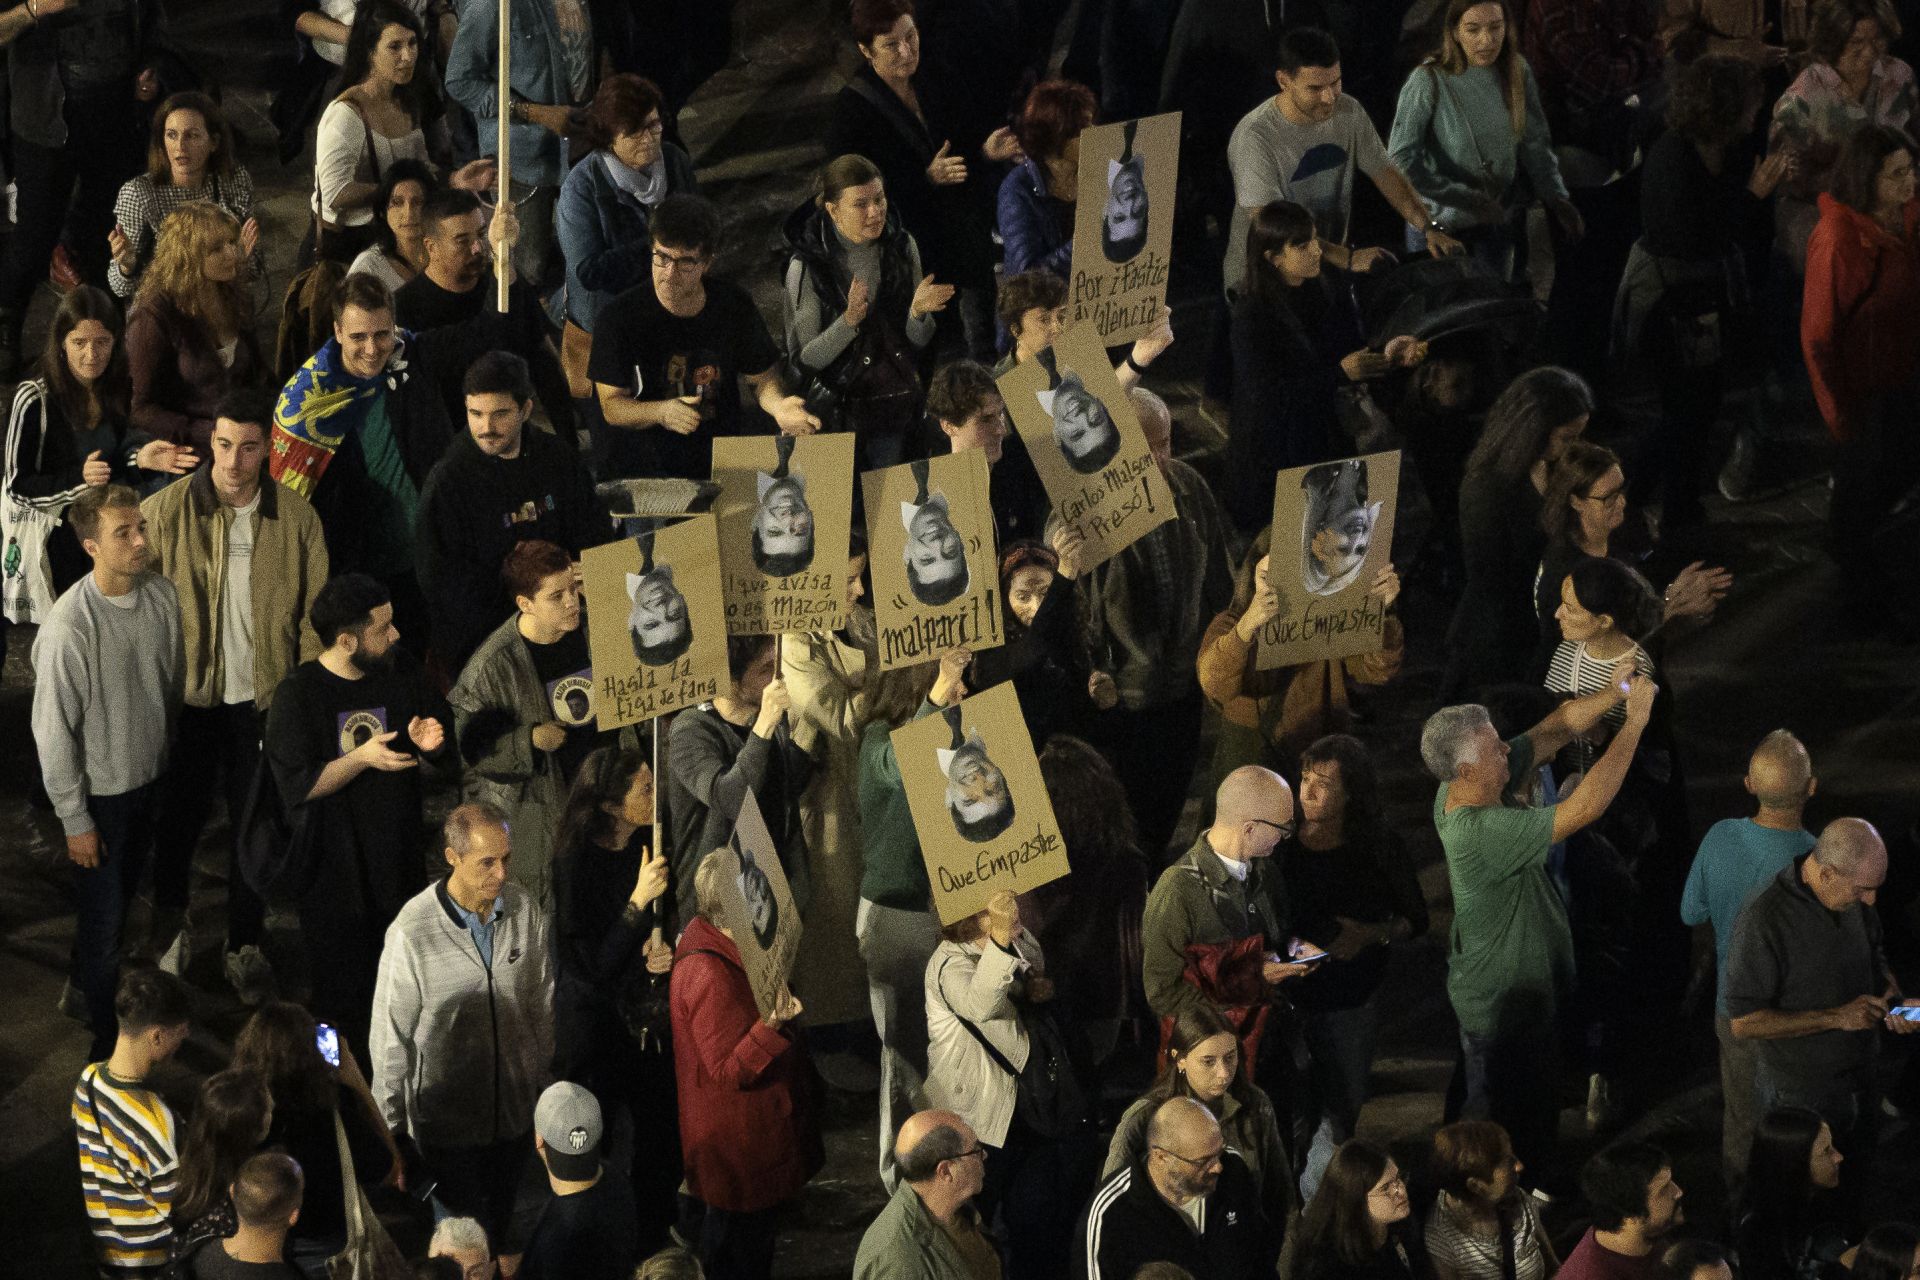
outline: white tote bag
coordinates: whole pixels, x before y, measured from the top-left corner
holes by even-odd
[[[18,498],[13,490],[18,472],[19,432],[10,426],[7,433],[4,475],[0,482],[0,606],[8,623],[37,624],[45,619],[55,600],[47,548],[49,535],[61,522],[62,512],[31,505]],[[35,464],[38,471],[44,451],[45,412]]]

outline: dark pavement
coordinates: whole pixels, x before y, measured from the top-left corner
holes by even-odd
[[[1836,576],[1822,549],[1826,485],[1816,482],[1769,502],[1734,509],[1714,498],[1699,554],[1735,573],[1733,590],[1708,628],[1671,637],[1664,680],[1673,688],[1696,834],[1715,820],[1747,811],[1740,783],[1749,750],[1767,730],[1786,726],[1807,741],[1821,780],[1812,825],[1846,813],[1870,817],[1893,839],[1920,817],[1920,681],[1913,648],[1870,636],[1862,618],[1837,602]],[[0,696],[0,935],[0,1219],[9,1225],[0,1275],[79,1277],[90,1269],[66,1105],[87,1038],[56,1010],[73,931],[72,890],[56,822],[27,803],[34,765],[28,728],[30,630],[14,630]],[[825,4],[743,0],[735,58],[683,114],[682,127],[706,192],[720,204],[730,232],[721,270],[749,282],[778,331],[775,236],[781,217],[806,195],[828,100],[854,55]],[[1406,599],[1410,655],[1403,677],[1368,700],[1365,735],[1379,755],[1394,822],[1416,854],[1435,914],[1432,934],[1400,949],[1380,1000],[1384,1030],[1363,1132],[1400,1147],[1403,1167],[1425,1168],[1418,1147],[1440,1119],[1455,1035],[1443,992],[1447,891],[1429,816],[1433,788],[1419,769],[1416,738],[1438,682],[1438,648],[1450,602],[1429,582],[1413,580]],[[227,101],[260,197],[276,301],[304,223],[309,167],[276,165],[263,94],[276,32],[271,21],[210,0],[176,0],[173,8],[186,41],[233,78]],[[1710,1025],[1696,1016],[1683,1034],[1647,1042],[1622,1083],[1629,1111],[1681,1152],[1680,1178],[1697,1224],[1713,1220],[1717,1196],[1717,1112]],[[798,1278],[848,1275],[861,1229],[879,1206],[872,1099],[835,1096],[829,1104],[829,1167],[807,1190],[781,1236],[779,1274]],[[164,1092],[184,1100],[223,1056],[243,1016],[217,972],[218,909],[196,921],[202,955],[189,974],[201,988],[194,1039],[157,1080]],[[1182,416],[1181,446],[1191,452],[1217,436],[1194,408],[1206,337],[1204,283],[1182,283],[1176,325],[1181,341],[1153,381]],[[196,873],[196,894],[217,903],[221,828],[211,831]],[[291,918],[276,917],[269,950],[290,971],[300,964]],[[1567,1168],[1592,1147],[1569,1086]],[[1911,1205],[1912,1170],[1884,1189],[1890,1203]],[[1912,874],[1910,841],[1896,841],[1896,877]],[[1890,1133],[1887,1150],[1903,1152],[1910,1135]]]

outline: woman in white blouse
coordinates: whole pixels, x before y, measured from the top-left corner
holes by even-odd
[[[422,52],[422,28],[411,10],[396,0],[371,0],[349,33],[343,79],[348,86],[321,116],[316,138],[314,212],[316,220],[316,248],[321,255],[348,264],[377,238],[374,199],[387,169],[399,159],[430,160],[424,123],[439,103],[431,75],[417,75]],[[454,172],[448,185],[476,191],[485,190],[493,181],[493,161],[481,159]]]

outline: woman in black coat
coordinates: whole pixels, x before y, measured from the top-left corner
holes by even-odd
[[[1412,337],[1395,337],[1381,354],[1368,350],[1351,297],[1322,277],[1319,244],[1311,215],[1298,204],[1277,200],[1254,212],[1248,228],[1247,272],[1230,319],[1234,374],[1229,441],[1230,474],[1235,478],[1227,496],[1230,513],[1242,531],[1256,531],[1270,521],[1274,474],[1280,470],[1332,460],[1352,452],[1337,431],[1341,387],[1385,376],[1396,367],[1410,367],[1420,359],[1421,347]]]
[[[1008,86],[1008,100],[989,113],[981,104],[995,96],[992,88],[973,85],[975,92],[960,94],[921,67],[920,38],[912,0],[855,0],[852,11],[853,31],[865,64],[836,97],[825,140],[827,155],[862,154],[878,168],[897,214],[920,247],[926,271],[959,289],[959,309],[968,355],[984,361],[992,359],[995,196],[1004,166],[1020,157],[1019,145],[1004,122],[1011,114],[1016,86]],[[971,48],[966,53],[975,68],[993,65],[990,56]]]

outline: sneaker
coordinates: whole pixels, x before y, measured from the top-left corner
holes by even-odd
[[[246,945],[225,954],[224,967],[226,979],[244,1006],[256,1007],[274,999],[278,993],[272,966],[257,945]]]
[[[1718,474],[1716,487],[1723,498],[1732,504],[1750,501],[1759,496],[1758,476],[1759,468],[1758,451],[1750,434],[1743,430],[1735,430],[1728,458]]]
[[[1590,1132],[1595,1132],[1608,1125],[1612,1118],[1613,1110],[1609,1083],[1605,1076],[1596,1073],[1591,1075],[1585,1113],[1586,1126]]]
[[[158,968],[177,977],[183,977],[191,961],[192,950],[190,932],[183,927],[174,932],[158,955],[155,962]]]

